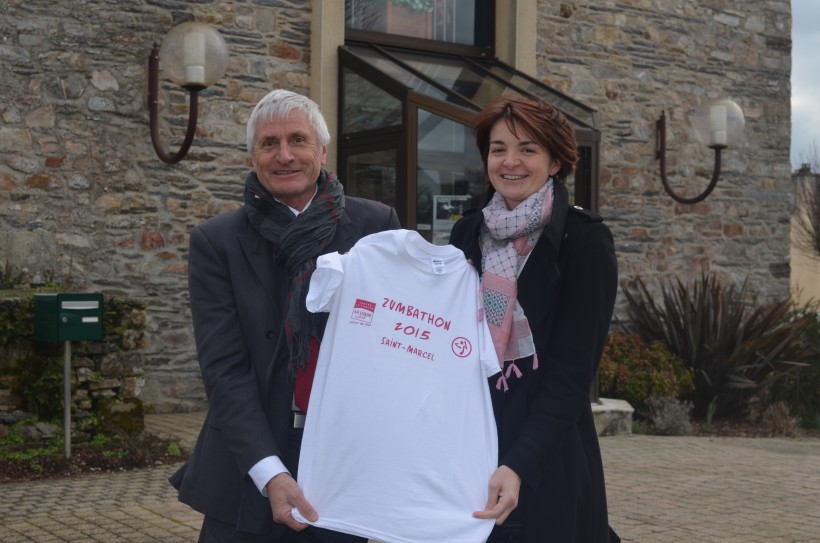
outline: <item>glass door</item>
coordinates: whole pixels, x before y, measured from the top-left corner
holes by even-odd
[[[427,240],[439,245],[447,244],[453,224],[468,209],[481,207],[485,191],[483,168],[481,159],[468,126],[419,108],[417,112],[417,135],[415,205],[416,230]]]

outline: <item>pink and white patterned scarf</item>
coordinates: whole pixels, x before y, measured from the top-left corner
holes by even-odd
[[[482,255],[482,273],[481,288],[485,315],[502,369],[505,361],[514,360],[536,354],[531,331],[526,317],[517,299],[517,277],[527,257],[532,250],[550,219],[553,207],[553,181],[551,177],[544,186],[510,211],[498,191],[483,210],[484,220],[480,233]]]

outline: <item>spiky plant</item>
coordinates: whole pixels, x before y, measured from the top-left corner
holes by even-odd
[[[634,288],[624,287],[624,292],[628,305],[627,311],[633,327],[645,341],[661,340],[694,371],[695,389],[692,398],[695,416],[705,416],[711,402],[715,402],[718,416],[741,415],[746,408],[748,400],[784,376],[802,367],[811,354],[798,332],[804,318],[795,314],[790,299],[761,304],[756,303],[756,297],[745,282],[739,287],[724,283],[715,274],[703,273],[699,279],[687,284],[678,278],[662,283],[658,302],[640,278],[636,280]]]

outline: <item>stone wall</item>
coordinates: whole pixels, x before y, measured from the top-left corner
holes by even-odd
[[[159,412],[202,408],[206,402],[194,353],[186,286],[188,232],[204,219],[238,205],[248,161],[244,146],[244,125],[254,103],[274,86],[309,93],[311,0],[93,0],[77,1],[5,0],[0,7],[0,267],[7,276],[25,271],[26,281],[55,281],[73,290],[98,292],[146,302],[151,341],[146,351],[146,380],[143,397],[149,408]],[[788,0],[746,0],[740,10],[729,0],[643,0],[562,2],[538,0],[537,78],[598,109],[602,127],[601,209],[616,235],[622,283],[639,275],[650,281],[675,274],[689,278],[708,268],[738,280],[748,277],[765,298],[787,295],[790,194],[789,149],[790,119],[790,8]],[[177,166],[165,166],[154,154],[150,140],[146,101],[147,55],[171,26],[192,18],[215,25],[227,40],[231,58],[226,76],[202,94],[198,135],[187,158]],[[694,142],[688,122],[692,107],[706,99],[725,95],[739,103],[747,114],[747,133],[738,146],[724,152],[723,178],[707,201],[690,207],[676,204],[662,191],[654,151],[654,121],[666,110],[668,139],[667,170],[675,186],[705,186],[711,171],[711,150]],[[187,117],[186,95],[162,86],[163,139],[169,152],[178,149]]]
[[[27,270],[28,280],[54,281],[71,290],[92,291],[146,302],[152,341],[147,350],[147,377],[143,398],[156,411],[198,409],[206,404],[194,350],[187,296],[187,246],[189,229],[207,218],[238,204],[248,163],[245,147],[245,124],[252,107],[269,89],[280,86],[308,94],[310,0],[208,1],[101,0],[46,2],[39,0],[4,0],[0,8],[0,173],[0,263]],[[226,39],[231,57],[227,75],[200,96],[201,111],[196,140],[187,158],[178,165],[169,167],[157,159],[150,141],[147,103],[147,61],[153,42],[159,42],[171,27],[190,18],[214,24]],[[170,153],[179,148],[187,119],[187,96],[163,84],[161,103],[164,118],[162,138]]]
[[[144,405],[141,398],[146,379],[144,349],[149,343],[149,334],[146,326],[147,314],[142,303],[106,298],[103,309],[103,339],[99,341],[71,341],[69,347],[71,390],[72,441],[86,441],[100,430],[108,436],[137,434],[144,429]],[[0,437],[8,436],[9,428],[16,426],[26,444],[56,437],[58,429],[51,421],[63,419],[65,342],[35,341],[34,304],[31,292],[0,298],[0,420]],[[29,424],[35,417],[39,419],[35,424]]]
[[[789,0],[750,0],[740,3],[722,0],[663,2],[645,0],[558,2],[539,0],[537,68],[542,81],[599,110],[602,134],[600,210],[614,230],[622,284],[638,276],[654,280],[676,275],[685,279],[697,277],[702,270],[715,271],[736,282],[747,278],[766,300],[789,295],[789,217],[792,203],[790,161],[791,12]],[[709,185],[715,152],[695,140],[689,119],[695,106],[707,100],[722,97],[733,99],[746,114],[746,132],[739,144],[722,152],[722,176],[713,194],[697,205],[676,204],[662,188],[655,152],[655,122],[665,110],[667,118],[667,174],[675,191],[693,196]]]

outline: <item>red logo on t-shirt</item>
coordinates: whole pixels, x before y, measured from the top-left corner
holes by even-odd
[[[357,299],[354,305],[351,317],[351,322],[357,324],[369,326],[372,322],[372,318],[376,307],[375,303],[367,301],[361,299]]]
[[[468,357],[472,353],[472,348],[471,344],[469,340],[463,337],[456,337],[452,342],[451,347],[454,354],[459,357],[462,358]]]

